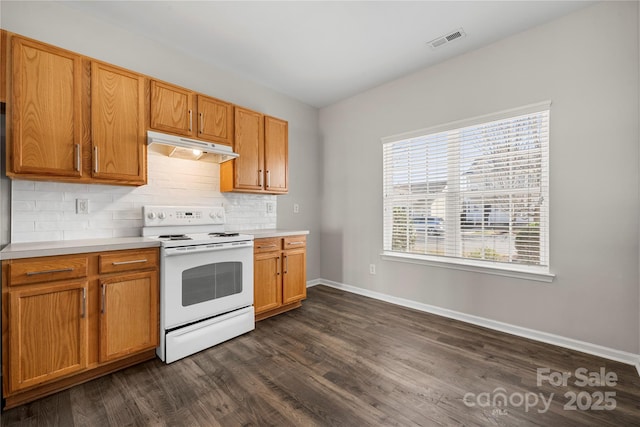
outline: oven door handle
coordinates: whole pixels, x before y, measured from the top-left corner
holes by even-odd
[[[253,248],[253,241],[240,241],[242,242],[237,242],[218,244],[213,244],[192,246],[188,246],[169,248],[163,248],[164,255],[166,256],[185,255],[197,253],[218,251],[225,250],[230,250],[244,248]]]

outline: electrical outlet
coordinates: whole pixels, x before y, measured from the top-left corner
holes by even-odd
[[[370,264],[369,269],[370,274],[375,275],[376,273],[376,265],[374,264]]]
[[[76,213],[79,214],[88,214],[89,212],[89,200],[87,199],[76,199]]]
[[[269,213],[274,213],[275,207],[275,203],[271,201],[267,201],[269,202],[266,202],[266,212]]]
[[[295,203],[293,206],[293,212],[295,213],[299,213],[300,208],[299,204]]]

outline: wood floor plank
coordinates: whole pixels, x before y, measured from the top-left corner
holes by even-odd
[[[321,286],[308,289],[308,298],[300,308],[260,322],[254,331],[169,365],[153,360],[2,413],[2,426],[251,426],[356,426],[373,425],[396,426],[640,426],[640,377],[632,366],[561,348]],[[616,387],[576,386],[572,380],[565,386],[537,385],[537,369],[548,368],[554,372],[572,372],[581,367],[596,373],[601,367],[618,375]],[[510,396],[553,395],[548,411],[541,412],[542,404],[529,408],[514,404],[469,407],[465,396],[470,392],[476,398],[483,393],[490,395],[497,390]],[[614,392],[617,406],[613,411],[567,410],[565,393],[594,395],[604,391]]]

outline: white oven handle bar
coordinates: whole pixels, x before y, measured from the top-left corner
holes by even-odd
[[[253,247],[253,241],[239,241],[241,242],[218,243],[202,245],[187,246],[168,248],[163,248],[163,252],[165,256],[170,256],[191,254],[196,253],[209,252],[242,248]]]

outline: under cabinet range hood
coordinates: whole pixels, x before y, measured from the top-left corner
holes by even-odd
[[[215,163],[222,163],[239,157],[239,154],[235,153],[230,146],[191,139],[152,131],[147,131],[147,142],[150,149],[168,156],[183,159],[205,161]]]

